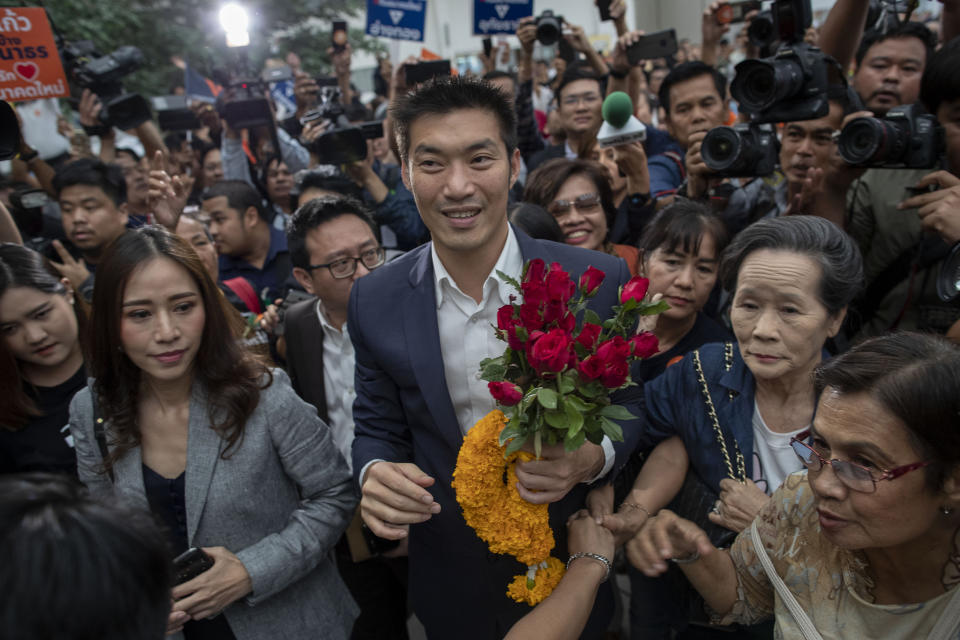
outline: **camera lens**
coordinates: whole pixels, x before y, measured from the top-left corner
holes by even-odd
[[[753,19],[748,29],[748,40],[756,47],[761,48],[770,45],[774,40],[774,25],[772,13],[769,11],[760,11]]]
[[[536,37],[539,42],[545,46],[549,46],[554,44],[559,40],[561,33],[561,27],[559,21],[553,17],[542,16],[537,24]]]
[[[960,296],[960,244],[956,244],[942,264],[936,282],[938,296],[945,302],[950,302],[956,299]]]
[[[900,162],[908,149],[909,131],[898,124],[891,121],[875,118],[857,118],[846,125],[841,132],[838,143],[839,153],[848,164],[859,165],[887,164]]]
[[[701,147],[701,153],[705,164],[712,170],[716,172],[724,172],[742,164],[745,147],[742,135],[732,127],[717,127],[710,130],[703,140]]]
[[[789,59],[775,59],[771,60],[747,60],[737,65],[735,78],[731,86],[731,93],[740,104],[743,110],[749,112],[758,112],[769,108],[779,102],[794,95],[803,89],[804,83],[803,71],[798,63]]]

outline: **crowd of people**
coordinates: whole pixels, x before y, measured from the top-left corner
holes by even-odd
[[[565,23],[557,57],[546,58],[534,17],[521,20],[513,41],[482,55],[484,74],[443,75],[408,86],[406,70],[419,60],[380,60],[370,100],[352,84],[350,44],[333,54],[331,83],[320,82],[290,55],[297,111],[262,127],[232,128],[220,107],[236,96],[225,86],[216,105],[195,101],[196,130],[162,134],[153,120],[125,132],[101,125],[101,98],[85,89],[76,114],[53,131],[27,124],[52,108],[49,102],[25,104],[19,154],[0,190],[0,581],[9,597],[0,624],[3,638],[406,638],[413,613],[431,638],[956,638],[960,632],[960,62],[960,1],[943,0],[940,19],[926,23],[896,12],[877,21],[868,0],[840,0],[802,38],[831,66],[820,112],[773,124],[775,168],[733,176],[711,167],[703,142],[711,130],[757,117],[730,98],[737,63],[767,56],[747,35],[756,11],[732,26],[719,16],[730,7],[716,1],[703,12],[701,43],[682,42],[673,56],[631,64],[628,51],[644,34],[627,24],[624,0],[609,7],[619,38],[607,55],[596,51],[580,26]],[[591,266],[607,274],[589,309],[606,319],[629,277],[640,275],[669,307],[649,324],[660,349],[632,368],[633,385],[613,396],[635,416],[621,422],[623,442],[544,445],[538,458],[516,464],[517,492],[531,504],[548,504],[558,557],[570,562],[556,590],[535,608],[508,599],[504,586],[526,567],[492,552],[465,523],[450,482],[464,435],[496,405],[479,373],[480,360],[502,354],[497,314],[518,295],[498,274],[520,279],[526,261],[559,263],[575,280]],[[838,150],[841,129],[858,118],[882,118],[908,104],[936,120],[935,135],[906,145],[935,144],[936,166],[854,166]],[[604,98],[618,90],[628,94],[646,137],[611,147],[598,140]],[[361,160],[330,163],[348,138],[327,135],[338,127],[381,121]],[[342,106],[343,122],[314,116],[333,91]]]

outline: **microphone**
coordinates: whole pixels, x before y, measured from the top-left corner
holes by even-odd
[[[604,101],[602,107],[602,116],[604,121],[598,132],[597,139],[600,148],[624,145],[634,142],[643,142],[646,137],[646,127],[633,114],[633,105],[631,99],[626,93],[618,91],[610,94]]]

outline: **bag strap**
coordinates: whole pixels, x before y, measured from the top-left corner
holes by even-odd
[[[93,412],[94,426],[94,435],[102,458],[105,463],[109,456],[109,451],[106,440],[105,429],[105,423],[102,417],[100,417],[99,407],[96,392],[91,388],[91,395]],[[111,481],[114,482],[114,476],[112,467],[108,467],[107,472]]]
[[[807,640],[822,640],[822,637],[816,629],[813,623],[776,571],[761,541],[757,526],[756,518],[751,525],[751,536],[755,554],[759,559],[768,578],[798,625],[803,636]]]
[[[729,477],[742,483],[746,482],[747,476],[745,468],[744,458],[735,439],[734,446],[737,465],[735,470],[728,450],[726,440],[719,422],[715,407],[708,388],[700,358],[699,350],[694,350],[693,355],[693,361],[709,416],[711,420],[717,442],[720,446]],[[727,351],[732,350],[732,343],[727,343]]]
[[[251,284],[244,277],[237,277],[228,280],[224,280],[223,284],[228,287],[240,298],[250,311],[256,314],[263,313],[263,308]]]

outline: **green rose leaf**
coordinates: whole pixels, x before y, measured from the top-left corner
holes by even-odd
[[[504,456],[505,458],[518,451],[523,447],[526,440],[526,438],[517,438],[510,441],[506,448],[504,452]]]
[[[503,381],[507,372],[507,367],[496,360],[492,361],[488,361],[482,368],[481,376],[483,380],[490,381]]]
[[[503,429],[501,431],[499,435],[499,443],[501,447],[509,440],[519,438],[522,436],[521,429],[511,421],[511,423]]]
[[[589,413],[597,408],[597,403],[589,403],[576,396],[571,395],[565,398],[567,405],[572,407],[576,411],[583,414]]]
[[[648,316],[649,315],[654,315],[665,312],[666,310],[670,309],[670,305],[664,300],[661,300],[654,304],[645,304],[640,307],[640,315]]]
[[[584,443],[586,439],[586,434],[582,429],[576,433],[568,432],[568,433],[564,440],[564,447],[566,451],[571,452],[580,448]]]
[[[596,312],[591,309],[587,309],[584,311],[583,318],[585,323],[597,324],[597,325],[601,324],[601,320],[599,316]]]
[[[540,404],[547,409],[557,409],[558,403],[558,396],[555,390],[547,388],[542,388],[537,391],[537,397]]]
[[[624,407],[620,405],[609,405],[604,407],[599,411],[599,415],[614,420],[628,420],[636,417]]]
[[[569,430],[569,418],[565,412],[556,410],[547,410],[544,414],[544,418],[547,424],[557,429],[564,430]]]
[[[576,384],[574,377],[570,374],[564,375],[558,373],[558,387],[560,393],[565,395],[574,391]]]
[[[603,433],[609,437],[612,441],[619,442],[623,442],[623,435],[621,427],[616,423],[609,419],[601,415],[601,426]]]
[[[594,398],[602,394],[606,391],[605,387],[598,381],[592,381],[588,383],[580,386],[579,390],[581,394],[588,398]]]
[[[518,281],[512,277],[499,270],[496,271],[499,278],[504,281],[511,285],[516,291],[521,291],[521,287]]]

